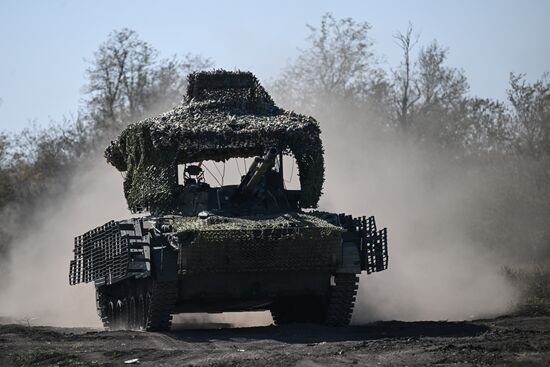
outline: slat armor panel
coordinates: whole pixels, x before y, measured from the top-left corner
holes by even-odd
[[[363,216],[363,217],[354,218],[355,230],[361,232],[361,253],[365,263],[365,267],[368,274],[375,272],[379,272],[387,269],[388,265],[387,234],[387,229],[385,228],[379,231],[377,229],[374,216],[368,217]]]
[[[134,247],[137,238],[141,239],[141,236],[136,237],[134,224],[121,222],[110,221],[75,238],[74,247],[74,260],[70,261],[69,283],[72,285],[80,283],[86,283],[94,281],[109,284],[119,279],[126,277],[129,273],[129,265],[133,262],[134,254]]]

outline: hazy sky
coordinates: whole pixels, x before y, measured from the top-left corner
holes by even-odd
[[[0,0],[0,130],[17,131],[29,125],[34,119],[41,126],[77,111],[82,95],[86,58],[91,59],[93,52],[112,30],[127,27],[135,30],[165,56],[193,52],[212,58],[216,67],[245,69],[253,71],[262,81],[274,77],[305,43],[307,32],[306,23],[316,25],[324,13],[331,12],[337,17],[352,17],[359,21],[369,21],[373,27],[371,34],[377,53],[385,59],[384,67],[389,68],[399,63],[399,51],[392,38],[396,31],[405,28],[410,20],[421,34],[421,44],[436,39],[450,50],[449,64],[463,69],[469,80],[472,93],[483,97],[504,98],[510,71],[527,73],[529,79],[536,79],[545,71],[550,71],[550,1],[461,0],[449,1],[437,0],[367,1],[208,1],[97,1],[48,1]]]

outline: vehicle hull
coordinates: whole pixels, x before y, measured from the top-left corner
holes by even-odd
[[[366,219],[320,212],[316,213],[286,213],[275,215],[248,217],[217,216],[210,218],[172,216],[141,218],[107,223],[75,238],[75,259],[71,262],[70,283],[95,282],[98,312],[107,329],[140,328],[148,330],[165,330],[169,328],[172,315],[178,313],[270,310],[277,324],[292,322],[314,322],[332,325],[344,325],[349,323],[358,286],[358,274],[362,271],[370,272],[384,270],[387,265],[386,229],[377,232],[373,217]]]

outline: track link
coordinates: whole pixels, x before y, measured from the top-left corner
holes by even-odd
[[[170,329],[172,317],[171,313],[172,313],[177,300],[177,282],[153,282],[148,294],[148,310],[146,320],[145,330],[150,331],[165,331]]]
[[[335,274],[334,279],[335,285],[331,287],[330,297],[329,298],[325,323],[331,326],[346,326],[350,323],[358,287],[358,274],[348,273]]]
[[[110,297],[103,291],[98,289],[96,292],[96,303],[97,311],[103,325],[106,330],[112,330],[114,326],[113,324],[114,320],[114,311],[111,307],[110,301]]]
[[[317,323],[332,326],[347,326],[350,322],[354,306],[358,285],[358,278],[357,274],[340,273],[333,276],[335,284],[331,287],[329,297],[294,297],[276,300],[270,308],[274,322],[277,326],[292,323]]]

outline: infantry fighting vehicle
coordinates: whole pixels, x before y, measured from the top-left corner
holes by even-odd
[[[124,328],[154,330],[169,330],[172,315],[178,313],[270,310],[275,324],[309,322],[340,326],[350,323],[360,273],[385,270],[388,262],[386,229],[377,230],[374,217],[360,217],[316,211],[324,179],[323,151],[319,126],[315,119],[278,108],[252,73],[219,71],[191,73],[184,103],[167,113],[129,125],[105,151],[106,160],[124,174],[124,190],[129,208],[134,212],[148,212],[148,216],[106,223],[75,238],[74,257],[70,264],[70,284],[93,282],[96,288],[98,313],[107,329]],[[206,162],[225,162],[234,158],[249,159],[249,166],[242,169],[240,183],[229,185],[211,185],[205,181],[205,172],[212,174],[214,167]],[[287,189],[283,170],[286,160],[294,160],[299,174],[300,189]]]

